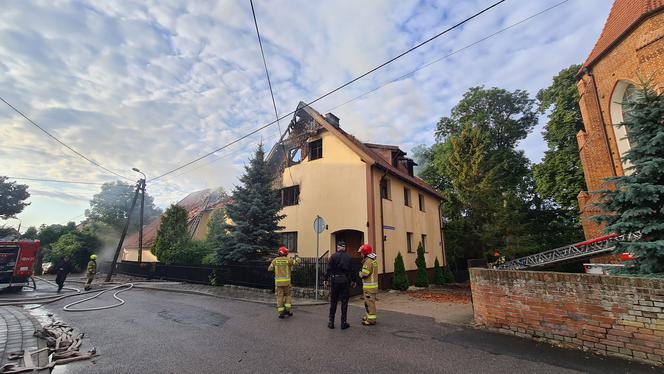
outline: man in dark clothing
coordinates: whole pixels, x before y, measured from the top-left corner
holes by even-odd
[[[347,322],[347,315],[349,295],[349,289],[350,285],[355,286],[355,279],[353,271],[351,258],[346,253],[346,247],[344,241],[337,242],[336,254],[331,255],[325,275],[325,282],[326,286],[331,286],[329,320],[328,327],[334,330],[334,322],[338,302],[341,301],[341,329],[345,329],[351,326]]]
[[[65,257],[61,258],[56,267],[56,279],[55,281],[58,286],[58,292],[60,292],[64,286],[64,283],[69,272],[71,267],[70,260],[68,256],[63,256]]]

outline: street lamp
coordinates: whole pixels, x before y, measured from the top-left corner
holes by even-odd
[[[143,179],[139,180],[141,191],[141,201],[139,221],[139,239],[138,258],[137,256],[138,263],[142,263],[143,239],[143,226],[144,206],[144,202],[146,183],[147,178],[145,174],[137,168],[133,167],[132,170],[139,173],[143,175]]]

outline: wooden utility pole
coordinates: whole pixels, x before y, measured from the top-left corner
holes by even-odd
[[[139,226],[139,240],[138,261],[139,265],[142,261],[143,241],[143,230],[144,208],[144,204],[146,184],[146,180],[143,179],[140,181],[141,185],[141,203],[140,207]]]
[[[131,218],[140,190],[143,185],[141,181],[139,181],[136,187],[135,193],[133,198],[132,203],[127,216],[127,220],[123,229],[122,234],[112,261],[111,268],[106,278],[106,282],[110,282],[121,250],[126,235],[130,224]]]

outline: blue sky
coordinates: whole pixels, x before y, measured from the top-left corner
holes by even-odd
[[[103,165],[122,174],[137,177],[130,169],[136,166],[152,177],[197,157],[273,120],[272,108],[248,1],[12,1],[4,2],[0,20],[0,95],[68,144]],[[368,142],[395,144],[408,151],[418,144],[432,144],[436,120],[447,114],[469,87],[480,85],[526,90],[532,94],[549,85],[554,74],[571,64],[582,62],[594,45],[610,9],[611,0],[571,0],[556,9],[443,60],[350,103],[334,109],[345,129]],[[288,113],[301,101],[308,101],[491,4],[494,0],[440,1],[254,1],[279,113]],[[0,109],[0,175],[103,182],[117,179],[82,160],[28,124],[3,104]],[[498,7],[313,106],[323,113],[361,94],[553,5],[557,0],[509,0]],[[277,126],[272,126],[209,159],[148,185],[148,189],[161,207],[180,199],[189,192],[214,186],[233,187],[252,149],[261,141],[271,146],[279,136]],[[80,220],[98,186],[27,182],[30,186],[32,204],[19,216],[24,226]],[[546,147],[540,132],[545,119],[520,146],[534,163],[539,161]],[[15,226],[19,221],[11,220],[3,223]]]

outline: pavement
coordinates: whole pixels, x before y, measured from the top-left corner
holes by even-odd
[[[22,307],[8,306],[0,306],[0,367],[8,363],[13,363],[22,364],[22,360],[9,360],[8,355],[13,352],[22,352],[27,349],[32,352],[40,349],[46,347],[45,343],[33,336],[34,331],[42,327],[36,318],[32,316],[28,310]],[[33,356],[33,363],[38,366],[45,366],[48,362],[48,352],[43,352]],[[0,297],[6,296],[1,292]]]
[[[213,373],[223,372],[244,373],[349,373],[353,372],[418,373],[457,373],[461,372],[514,373],[661,373],[661,369],[613,358],[598,356],[580,351],[561,349],[543,343],[456,325],[437,323],[434,318],[389,311],[379,302],[379,320],[377,326],[367,327],[359,326],[365,308],[350,305],[349,316],[352,327],[347,330],[327,329],[327,305],[296,305],[293,318],[279,320],[273,305],[194,294],[137,289],[120,294],[128,302],[122,307],[95,312],[67,313],[60,309],[75,297],[44,305],[45,311],[57,314],[59,319],[85,333],[87,343],[97,348],[98,358],[55,368],[54,373]],[[114,303],[112,295],[105,294],[81,307],[92,307]]]

